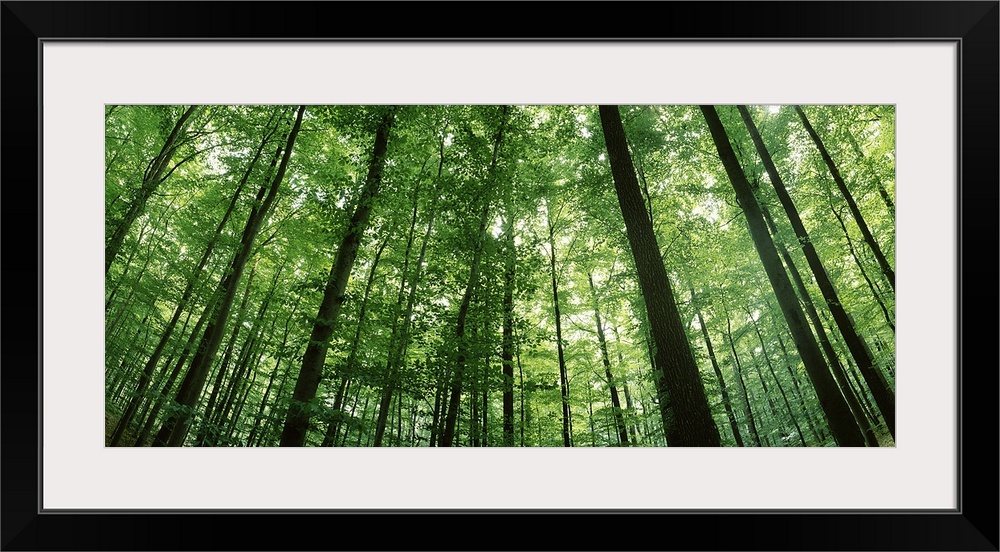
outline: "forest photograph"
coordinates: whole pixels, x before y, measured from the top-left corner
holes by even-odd
[[[491,105],[211,105],[105,104],[104,392],[105,447],[895,447],[895,385],[896,111],[894,105]]]

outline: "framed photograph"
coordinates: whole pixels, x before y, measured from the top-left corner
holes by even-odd
[[[4,191],[8,225],[3,375],[3,550],[228,550],[344,549],[998,550],[996,325],[1000,2],[647,2],[647,3],[2,2]],[[558,211],[562,192],[513,186],[507,205],[521,202],[524,240],[540,261],[524,284],[555,295],[554,326],[549,306],[526,307],[523,327],[552,351],[523,355],[533,395],[528,417],[501,427],[513,415],[485,383],[481,394],[467,390],[469,415],[450,414],[446,391],[424,393],[425,406],[396,399],[388,383],[379,413],[378,394],[356,401],[349,414],[333,391],[325,404],[303,381],[311,354],[323,370],[327,344],[351,337],[313,333],[304,353],[277,353],[286,349],[273,339],[267,352],[248,333],[228,343],[210,327],[174,402],[152,399],[153,387],[138,367],[135,350],[152,351],[143,316],[182,324],[162,303],[108,317],[107,306],[132,294],[204,295],[206,313],[241,309],[280,336],[282,323],[321,326],[322,312],[301,314],[293,298],[308,298],[301,310],[376,290],[368,317],[414,325],[456,315],[461,328],[468,304],[491,301],[500,329],[503,240],[515,225],[483,209],[479,242],[453,213],[478,222],[483,195],[421,188],[422,160],[451,148],[457,174],[466,155],[494,161],[480,176],[492,174],[508,120],[552,135],[537,141],[521,139],[524,181],[562,174],[587,182],[592,172],[617,191],[624,214],[622,174],[646,197],[641,215],[652,214],[658,177],[687,185],[677,159],[637,130],[643,121],[669,127],[689,156],[719,165],[708,183],[683,192],[696,197],[715,182],[730,185],[731,203],[689,205],[688,226],[656,228],[688,249],[722,235],[688,231],[724,216],[765,216],[750,198],[783,171],[829,181],[829,195],[841,177],[818,135],[830,133],[861,158],[876,151],[889,161],[864,165],[891,183],[869,194],[869,204],[887,208],[877,221],[892,243],[887,262],[864,230],[849,232],[841,218],[861,215],[834,208],[822,232],[838,232],[838,219],[859,271],[849,261],[832,271],[845,280],[827,287],[817,273],[815,297],[824,296],[835,328],[839,291],[853,287],[891,298],[865,307],[874,354],[888,358],[882,370],[812,371],[802,345],[801,381],[817,388],[812,398],[798,390],[797,371],[765,378],[768,363],[751,376],[764,387],[740,385],[739,357],[771,358],[756,322],[771,314],[746,308],[726,331],[727,299],[750,295],[755,283],[705,309],[722,358],[713,375],[708,352],[692,354],[702,366],[699,385],[745,398],[715,402],[716,434],[700,434],[675,420],[687,403],[669,399],[678,384],[641,376],[641,367],[662,364],[655,345],[618,349],[619,361],[571,382],[533,380],[532,362],[563,363],[561,321],[578,335],[601,335],[622,323],[622,343],[638,342],[641,308],[626,305],[613,313],[590,308],[619,263],[600,253],[605,238],[576,226],[589,212],[587,200]],[[206,269],[219,285],[216,294],[183,290],[185,278],[164,278],[157,286],[124,277],[118,258],[141,249],[105,226],[113,218],[125,234],[171,236],[155,263],[200,266],[180,234],[196,236],[201,248],[218,216],[246,219],[241,253],[239,236],[218,238],[232,251],[232,265]],[[372,276],[337,288],[337,244],[321,245],[309,236],[337,236],[340,250],[359,248],[351,233],[300,224],[291,242],[281,226],[324,213],[364,234],[365,206],[384,168],[394,177],[392,202],[411,215],[373,218],[370,233],[412,239],[361,245],[358,257]],[[431,273],[458,291],[399,314],[406,303],[404,281],[436,262],[478,264],[482,248],[492,251],[497,293],[462,296],[456,270]],[[281,222],[253,223],[275,196],[264,184],[241,200],[213,184],[240,166],[279,183],[296,152],[298,197],[273,212]],[[207,378],[213,357],[238,365],[258,353],[276,366],[294,357],[303,372],[287,369],[283,380]],[[161,152],[144,166],[147,179],[176,183],[127,198],[116,169]],[[416,160],[414,173],[376,163],[391,126]],[[703,292],[672,290],[698,344],[712,341],[694,297]],[[328,197],[300,176],[310,171],[357,184],[361,197]],[[556,247],[579,254],[565,263],[563,318],[559,318]],[[428,374],[436,336],[417,340],[409,353]],[[779,294],[772,315],[803,319],[810,313]],[[568,407],[568,385],[613,398]],[[368,338],[386,350],[397,324],[372,324]],[[424,263],[419,230],[438,223],[431,255],[440,261]],[[778,169],[746,160],[783,141]],[[439,144],[417,144],[416,129],[447,123]],[[109,148],[108,139],[139,144],[145,134],[164,147]],[[619,405],[616,382],[646,381]],[[185,410],[183,388],[213,389]],[[759,276],[732,273],[704,281],[706,297],[718,282]],[[614,152],[648,152],[625,171]],[[559,238],[557,229],[578,229],[587,244]],[[823,395],[821,380],[859,391]],[[638,275],[647,305],[669,293],[652,291]],[[818,186],[805,205],[832,205]],[[253,302],[239,278],[260,278]],[[470,333],[489,327],[488,315],[470,318]],[[339,139],[328,148],[317,137],[336,127]],[[266,311],[268,281],[282,310]],[[398,279],[376,277],[380,257]],[[871,383],[881,379],[893,395],[891,404]],[[280,410],[270,389],[288,387]],[[506,358],[498,329],[496,370]],[[353,366],[346,353],[325,365]],[[862,121],[865,135],[839,130]],[[617,151],[615,119],[626,122]],[[125,203],[157,205],[131,214]],[[813,428],[809,410],[830,420]],[[197,157],[200,174],[179,166]],[[468,341],[458,332],[460,364]],[[770,209],[783,207],[778,185]],[[457,383],[438,386],[460,396]]]

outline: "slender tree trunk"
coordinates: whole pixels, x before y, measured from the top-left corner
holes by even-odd
[[[887,208],[887,213],[895,223],[895,206],[893,201],[885,187],[882,179],[877,176],[871,166],[867,163],[865,155],[853,135],[853,133],[847,128],[845,135],[854,152],[858,158],[859,163],[865,168],[875,185],[880,196]]]
[[[247,439],[247,446],[254,446],[255,440],[260,433],[261,435],[260,427],[272,388],[274,382],[279,371],[281,360],[287,345],[291,322],[297,311],[300,303],[296,301],[285,322],[284,329],[281,342],[277,349],[275,364],[271,371],[270,377],[252,426],[250,433]]]
[[[893,289],[895,290],[894,272],[888,262],[879,245],[872,235],[849,189],[841,176],[837,167],[825,147],[822,141],[808,120],[801,106],[795,105],[794,108],[802,121],[808,133],[815,143],[834,180],[841,192],[853,216],[861,231],[865,241],[869,246],[874,254],[883,273]]]
[[[830,342],[812,299],[792,258],[786,247],[779,242],[775,242],[783,258],[801,299],[804,309],[816,332],[820,346],[826,355],[836,380],[859,426],[865,435],[868,446],[877,446],[871,426],[867,422],[856,397],[846,379],[836,351]],[[767,208],[762,205],[762,212],[773,236],[778,237],[777,228]]]
[[[794,205],[760,136],[745,106],[738,107],[757,150],[763,161],[773,187],[786,212],[818,285],[856,363],[860,366],[883,414],[890,432],[894,435],[895,395],[873,377],[875,370],[873,358],[865,351],[862,341],[844,308],[836,291],[814,247]],[[813,130],[809,127],[811,134],[823,153],[825,159],[829,159]],[[800,108],[796,108],[805,124],[809,124]],[[827,161],[833,171],[837,171],[831,161]],[[838,185],[844,185],[837,175]],[[847,194],[846,188],[842,188],[843,193]],[[795,271],[791,265],[790,270]]]
[[[401,336],[400,325],[402,304],[406,290],[410,259],[418,215],[420,185],[418,180],[414,190],[412,212],[403,259],[403,266],[401,271],[396,303],[392,311],[392,327],[390,335],[390,349],[388,353],[385,379],[379,404],[374,437],[374,447],[380,447],[384,436],[389,408],[391,407],[391,400],[396,389],[399,366],[405,349],[405,338]],[[417,267],[417,275],[411,280],[411,300],[415,292],[415,283],[419,276],[419,261]],[[412,301],[407,306],[407,312],[401,317],[407,321],[412,310]]]
[[[435,400],[432,414],[432,418],[429,437],[429,447],[434,447],[437,445],[439,433],[438,429],[440,424],[444,391],[445,387],[442,385],[438,385],[435,389]]]
[[[556,333],[557,354],[560,379],[560,385],[562,408],[562,427],[563,443],[565,447],[573,447],[570,433],[570,412],[568,378],[564,354],[561,319],[556,270],[556,253],[554,239],[554,225],[548,212],[548,205],[546,205],[546,213],[547,217],[550,270]]]
[[[786,407],[789,416],[796,430],[801,442],[802,446],[807,446],[805,439],[800,426],[790,406],[786,395],[775,373],[770,355],[764,340],[763,335],[757,322],[751,315],[751,319],[761,347],[761,353],[764,357],[769,371],[773,378]],[[760,372],[758,366],[758,375],[763,383],[764,379]],[[765,385],[765,393],[768,392]],[[752,314],[748,310],[748,315]]]
[[[696,313],[712,366],[719,384],[724,405],[737,446],[741,447],[745,446],[738,426],[724,378],[715,355],[714,349],[708,333],[707,327],[699,308]],[[692,288],[692,303],[693,305],[694,291]]]
[[[751,365],[756,373],[761,384],[762,392],[767,404],[772,426],[778,430],[779,434],[783,436],[785,431],[782,421],[778,413],[770,393],[769,388],[762,374],[760,367],[760,362],[753,350],[750,350]],[[766,437],[774,447],[774,441],[772,436],[773,430],[766,430]],[[783,447],[784,443],[782,439],[779,444]]]
[[[178,146],[181,135],[188,124],[190,118],[197,110],[199,106],[191,105],[179,117],[157,156],[151,160],[144,174],[137,196],[132,202],[123,218],[116,227],[106,247],[105,258],[105,271],[106,275],[119,252],[130,227],[145,209],[146,203],[150,197],[165,178],[164,173]]]
[[[808,409],[796,375],[787,359],[789,358],[789,354],[782,338],[778,334],[777,340],[782,351],[782,355],[786,369],[789,374],[800,408],[806,420],[808,427],[816,442],[820,445],[824,439],[816,427],[816,423],[809,409]],[[866,424],[870,428],[870,424]]]
[[[516,251],[513,232],[514,226],[514,216],[508,203],[508,210],[505,220],[505,246],[504,285],[502,304],[503,314],[503,322],[501,346],[502,372],[502,424],[503,446],[508,447],[514,446],[514,334],[513,296],[515,276]]]
[[[635,420],[636,410],[627,382],[623,381],[622,386],[626,402],[626,408],[629,416],[627,423],[633,445],[639,445]],[[625,364],[621,350],[621,340],[617,325],[612,324],[612,330],[616,340],[616,349],[618,365],[624,367]]]
[[[727,329],[726,327],[726,334],[731,350],[733,371],[735,372],[743,400],[743,404],[746,414],[747,422],[754,444],[758,447],[762,446],[753,411],[750,404],[749,395],[742,373],[742,369],[738,354],[735,347],[735,343],[732,335],[731,320],[727,310],[726,315]]]
[[[345,300],[345,292],[363,235],[367,228],[373,201],[380,189],[389,135],[395,116],[396,108],[392,107],[384,115],[377,131],[365,186],[344,237],[341,242],[328,278],[324,294],[303,359],[302,367],[298,376],[280,440],[280,447],[298,447],[304,445],[311,415],[305,405],[314,399],[319,385],[330,340],[337,322],[341,308]]]
[[[588,272],[588,281],[594,305],[595,321],[602,360],[605,370],[605,378],[609,387],[615,424],[617,431],[620,446],[630,446],[629,439],[618,392],[612,373],[606,338],[600,315],[599,305],[592,274]]]
[[[242,274],[253,249],[254,243],[261,227],[269,216],[286,172],[294,143],[301,125],[305,106],[299,106],[293,126],[289,133],[280,164],[269,186],[262,186],[256,199],[261,202],[251,212],[241,238],[240,248],[216,291],[221,298],[219,306],[210,315],[210,320],[186,376],[182,382],[175,399],[178,404],[193,409],[200,396],[211,365],[219,348]],[[170,417],[161,429],[154,444],[158,446],[182,446],[191,418],[190,410],[184,410]]]
[[[871,292],[873,298],[879,306],[885,320],[890,329],[895,333],[895,324],[881,296],[881,292],[869,276],[858,254],[853,241],[843,219],[842,210],[835,207],[831,200],[830,205],[831,209],[841,228],[843,233],[853,260]]]
[[[792,335],[837,441],[842,446],[865,446],[864,437],[854,420],[846,401],[841,394],[816,342],[809,329],[806,321],[766,226],[759,205],[731,146],[726,132],[714,106],[706,105],[701,107],[721,159],[747,220],[748,226],[756,248]]]
[[[660,372],[661,409],[668,397],[676,414],[673,418],[674,427],[665,431],[674,438],[668,446],[720,446],[720,437],[711,412],[700,375],[678,311],[670,284],[657,244],[651,221],[646,212],[628,150],[618,107],[614,105],[601,105],[599,109],[616,190],[648,315],[656,347],[656,365]]]
[[[465,331],[466,321],[472,298],[478,286],[482,254],[485,243],[491,200],[498,185],[495,172],[508,117],[508,106],[502,106],[500,127],[495,135],[492,156],[480,210],[480,221],[470,271],[470,276],[459,309],[455,336],[458,343],[458,350],[444,429],[439,445],[445,447],[452,446],[455,434],[455,429],[462,392],[467,350]]]
[[[525,418],[526,414],[525,401],[523,368],[520,355],[520,339],[516,334],[515,328],[515,357],[518,369],[519,383],[519,396],[520,426],[519,437],[520,435],[520,446],[525,447],[525,432],[526,422]]]
[[[209,439],[208,445],[214,444],[208,434],[212,427],[216,404],[220,395],[224,393],[223,386],[225,375],[232,360],[232,357],[245,317],[256,269],[256,262],[248,276],[242,301],[238,310],[237,319],[230,337],[221,362],[217,370],[216,377],[208,402],[202,413],[202,423],[195,441],[195,446],[202,446],[206,444],[204,440]]]
[[[343,411],[343,401],[351,382],[356,372],[358,351],[367,316],[368,304],[375,278],[376,270],[379,265],[382,255],[390,240],[393,231],[389,229],[386,237],[377,248],[366,281],[365,289],[358,314],[358,320],[348,357],[345,362],[343,371],[340,375],[340,383],[336,392],[333,407],[335,419],[328,425],[322,446],[327,447],[334,445],[345,415]]]
[[[167,324],[153,353],[147,361],[135,392],[135,399],[131,402],[122,418],[126,425],[130,422],[137,406],[137,399],[144,395],[150,380],[164,350],[179,320],[194,292],[198,277],[192,276],[187,282],[180,298],[170,319]],[[234,193],[225,213],[217,226],[192,274],[200,275],[207,264],[222,233],[236,206],[238,200],[263,150],[274,131],[272,128],[264,137],[250,162]],[[117,446],[121,438],[121,431],[116,431],[109,446]]]

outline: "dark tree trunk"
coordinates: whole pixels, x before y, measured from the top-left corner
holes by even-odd
[[[502,423],[503,447],[514,447],[514,332],[513,298],[515,275],[516,252],[513,233],[514,217],[508,205],[508,212],[505,221],[505,245],[504,286],[502,303],[503,315],[503,321],[501,347],[502,373]]]
[[[786,212],[818,285],[833,316],[857,365],[862,367],[862,372],[876,399],[890,432],[894,435],[895,397],[891,390],[885,388],[881,381],[873,377],[876,369],[873,360],[867,352],[834,287],[815,249],[765,145],[745,106],[738,106],[741,115],[767,171],[773,187]],[[809,131],[820,148],[832,171],[836,169],[815,133],[810,126]],[[806,125],[808,124],[802,109],[795,106]],[[843,186],[843,182],[837,174],[838,185]],[[841,189],[847,195],[846,186]],[[859,220],[859,224],[864,225],[863,221]],[[856,213],[856,217],[860,218],[860,214]],[[853,205],[853,199],[848,202]]]
[[[281,362],[281,358],[285,353],[285,348],[287,344],[290,331],[291,322],[298,309],[299,303],[296,302],[288,316],[285,323],[281,342],[277,349],[275,364],[271,371],[271,374],[249,435],[247,439],[247,446],[254,446],[255,440],[262,432],[260,427],[272,388],[280,367]]]
[[[887,212],[895,223],[895,207],[893,199],[891,198],[882,181],[875,173],[873,169],[867,164],[865,155],[850,130],[845,132],[848,141],[856,155],[861,165],[864,166],[875,185],[880,196],[887,208]]]
[[[145,364],[134,398],[130,403],[122,419],[126,425],[130,423],[139,399],[146,393],[146,389],[164,350],[182,314],[193,294],[198,278],[192,277],[187,280],[186,285],[171,317],[167,324],[153,353]],[[236,206],[238,200],[268,140],[273,133],[273,128],[264,137],[250,162],[234,193],[225,213],[217,226],[192,274],[200,275],[207,264],[222,233]],[[121,438],[121,431],[116,430],[109,446],[117,446]],[[123,426],[119,426],[120,430],[124,430]]]
[[[892,317],[882,298],[880,289],[875,284],[869,276],[867,271],[854,246],[854,241],[851,237],[844,222],[842,213],[843,207],[839,209],[835,207],[831,199],[830,207],[842,230],[850,252],[855,264],[871,292],[873,298],[879,306],[885,320],[889,328],[895,333],[895,325]]]
[[[844,446],[865,446],[865,440],[834,380],[808,325],[768,231],[756,199],[729,141],[728,137],[714,106],[704,104],[701,108],[707,122],[723,164],[745,215],[752,238],[801,357],[829,421],[832,430],[839,445]]]
[[[636,411],[628,384],[623,381],[622,386],[626,403],[626,407],[629,417],[627,424],[630,433],[632,445],[639,445],[635,420]],[[619,367],[625,365],[621,349],[621,340],[617,326],[612,323],[612,328],[616,341],[616,349]]]
[[[752,314],[748,311],[761,347],[761,353],[764,357],[770,373],[773,378],[786,407],[789,416],[796,430],[801,442],[802,446],[807,446],[805,439],[798,421],[791,408],[784,390],[781,385],[775,373],[770,354],[765,344],[764,338],[757,321],[753,319]],[[763,385],[764,379],[760,372],[758,366],[758,373]],[[764,384],[765,393],[767,393],[767,388]]]
[[[611,366],[604,329],[601,321],[599,305],[595,287],[593,281],[592,274],[588,272],[588,281],[594,305],[595,321],[602,360],[605,370],[605,378],[609,387],[616,429],[620,446],[630,446],[629,439],[618,392],[611,370]]]
[[[563,443],[565,447],[573,447],[570,432],[570,412],[568,378],[563,345],[560,307],[558,291],[556,268],[556,253],[554,239],[554,225],[548,213],[548,206],[546,206],[550,268],[556,334],[557,354],[560,379],[560,385],[562,408],[562,427]]]
[[[215,292],[221,297],[219,306],[210,315],[204,334],[186,375],[180,386],[175,401],[182,406],[192,410],[199,399],[209,371],[220,345],[241,277],[247,262],[253,251],[254,243],[261,227],[269,216],[288,165],[294,143],[301,125],[305,106],[300,106],[297,111],[296,118],[287,140],[278,170],[268,186],[262,186],[257,197],[259,204],[252,209],[241,237],[240,248]],[[191,418],[190,410],[186,409],[169,418],[158,435],[154,445],[182,446]]]
[[[696,313],[712,366],[719,384],[724,405],[727,415],[737,446],[743,447],[744,444],[732,406],[731,401],[721,369],[719,366],[707,328],[700,309]],[[694,303],[694,292],[692,289],[692,303]]]
[[[377,130],[365,185],[345,235],[341,242],[328,278],[324,294],[303,359],[302,367],[298,376],[280,440],[280,447],[298,447],[304,445],[311,415],[305,405],[314,399],[319,385],[328,348],[342,306],[345,300],[345,292],[363,235],[368,226],[373,201],[380,188],[390,130],[395,117],[396,108],[392,107],[385,113]]]
[[[501,121],[500,126],[494,138],[492,158],[488,171],[480,211],[480,218],[470,271],[470,276],[459,309],[455,335],[458,347],[447,412],[439,446],[449,447],[453,444],[458,413],[462,392],[467,350],[465,334],[466,321],[472,298],[478,286],[481,259],[486,237],[491,200],[498,185],[495,172],[508,117],[508,106],[502,106]]]
[[[432,205],[417,261],[414,270],[414,274],[410,277],[408,294],[406,300],[406,305],[401,317],[394,320],[394,330],[396,324],[401,319],[402,327],[397,334],[393,331],[394,343],[388,361],[388,379],[385,385],[376,426],[375,441],[374,446],[381,446],[385,428],[385,411],[388,402],[387,398],[395,391],[398,384],[399,372],[405,362],[405,353],[409,343],[412,321],[412,315],[415,303],[416,293],[422,274],[422,269],[435,217],[435,205]],[[416,221],[417,205],[415,193],[414,207],[410,233],[405,256],[409,257],[413,231]],[[407,269],[405,265],[402,273],[406,276]]]
[[[343,402],[357,367],[357,359],[362,333],[366,320],[368,303],[375,279],[376,270],[379,265],[383,253],[389,242],[389,238],[393,233],[390,229],[387,236],[377,248],[367,278],[364,292],[360,306],[357,323],[350,350],[340,377],[340,383],[334,399],[333,409],[335,417],[328,426],[321,446],[328,447],[334,444],[346,413],[343,412]]]
[[[169,374],[166,381],[161,388],[160,395],[155,404],[133,446],[142,446],[156,422],[159,412],[164,404],[189,355],[196,345],[198,336],[206,321],[206,317],[200,316],[195,327],[189,336],[173,369]],[[209,304],[205,308],[211,308],[211,304],[217,300],[218,296],[214,296],[209,299]],[[169,366],[171,362],[167,362],[164,366]]]
[[[243,326],[242,322],[245,318],[256,270],[256,261],[248,275],[244,290],[244,294],[238,312],[236,322],[233,326],[233,331],[230,337],[221,362],[218,368],[215,381],[207,403],[202,413],[202,423],[195,441],[195,446],[213,445],[215,440],[207,435],[212,428],[216,412],[215,408],[219,397],[224,392],[223,387],[226,373],[231,362],[233,353],[241,330]],[[250,340],[243,344],[244,351]]]
[[[105,271],[106,275],[118,253],[131,226],[142,213],[148,200],[165,178],[164,173],[178,146],[180,135],[184,130],[190,118],[199,107],[193,104],[185,110],[178,119],[158,154],[150,162],[145,172],[136,197],[132,202],[123,218],[117,225],[106,247],[105,258]]]
[[[840,174],[839,170],[826,149],[822,141],[808,120],[801,106],[795,105],[794,108],[802,121],[808,133],[815,143],[834,180],[842,194],[853,216],[861,231],[865,241],[869,246],[874,254],[883,273],[893,289],[895,290],[894,272],[888,262],[879,245],[871,233],[849,189]]]
[[[418,215],[420,185],[419,179],[414,189],[412,212],[403,259],[396,304],[392,311],[392,325],[388,356],[381,397],[378,407],[373,446],[380,447],[383,440],[392,397],[396,390],[399,367],[406,345],[399,326],[401,318],[407,320],[412,310],[412,301],[407,306],[407,311],[404,316],[400,317],[407,282],[410,259]],[[411,300],[415,293],[416,281],[419,277],[419,263],[417,264],[417,274],[411,281]]]
[[[834,375],[859,426],[865,435],[867,444],[871,446],[877,446],[871,427],[861,411],[857,398],[847,382],[843,369],[836,351],[830,342],[818,313],[793,260],[786,247],[779,242],[775,242],[783,258],[800,297],[806,313],[816,332],[821,348],[826,355]],[[762,212],[773,236],[777,237],[777,229],[769,212],[765,206],[761,205]]]
[[[789,354],[782,338],[778,334],[777,339],[779,344],[787,371],[792,382],[795,393],[801,410],[806,420],[808,426],[816,442],[821,444],[825,438],[816,427],[816,423],[811,412],[806,405],[805,399],[803,395],[796,375],[788,361]],[[858,427],[862,427],[861,422]],[[865,425],[870,427],[870,423]]]
[[[731,348],[733,370],[737,376],[737,379],[743,400],[743,404],[746,414],[748,426],[755,445],[759,447],[762,445],[756,422],[750,402],[749,395],[742,373],[742,368],[738,354],[735,347],[735,342],[732,334],[731,319],[727,310],[726,315],[726,336]]]
[[[599,109],[616,190],[648,315],[655,344],[656,365],[661,375],[661,409],[668,395],[675,413],[673,417],[674,429],[666,432],[674,438],[668,446],[720,446],[720,436],[712,416],[701,378],[680,317],[653,230],[652,223],[647,214],[628,150],[618,107],[614,105],[601,105]]]

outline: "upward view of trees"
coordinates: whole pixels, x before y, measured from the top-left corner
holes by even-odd
[[[774,106],[548,105],[110,105],[105,107],[106,446],[570,447],[895,446],[895,112],[883,105]]]

